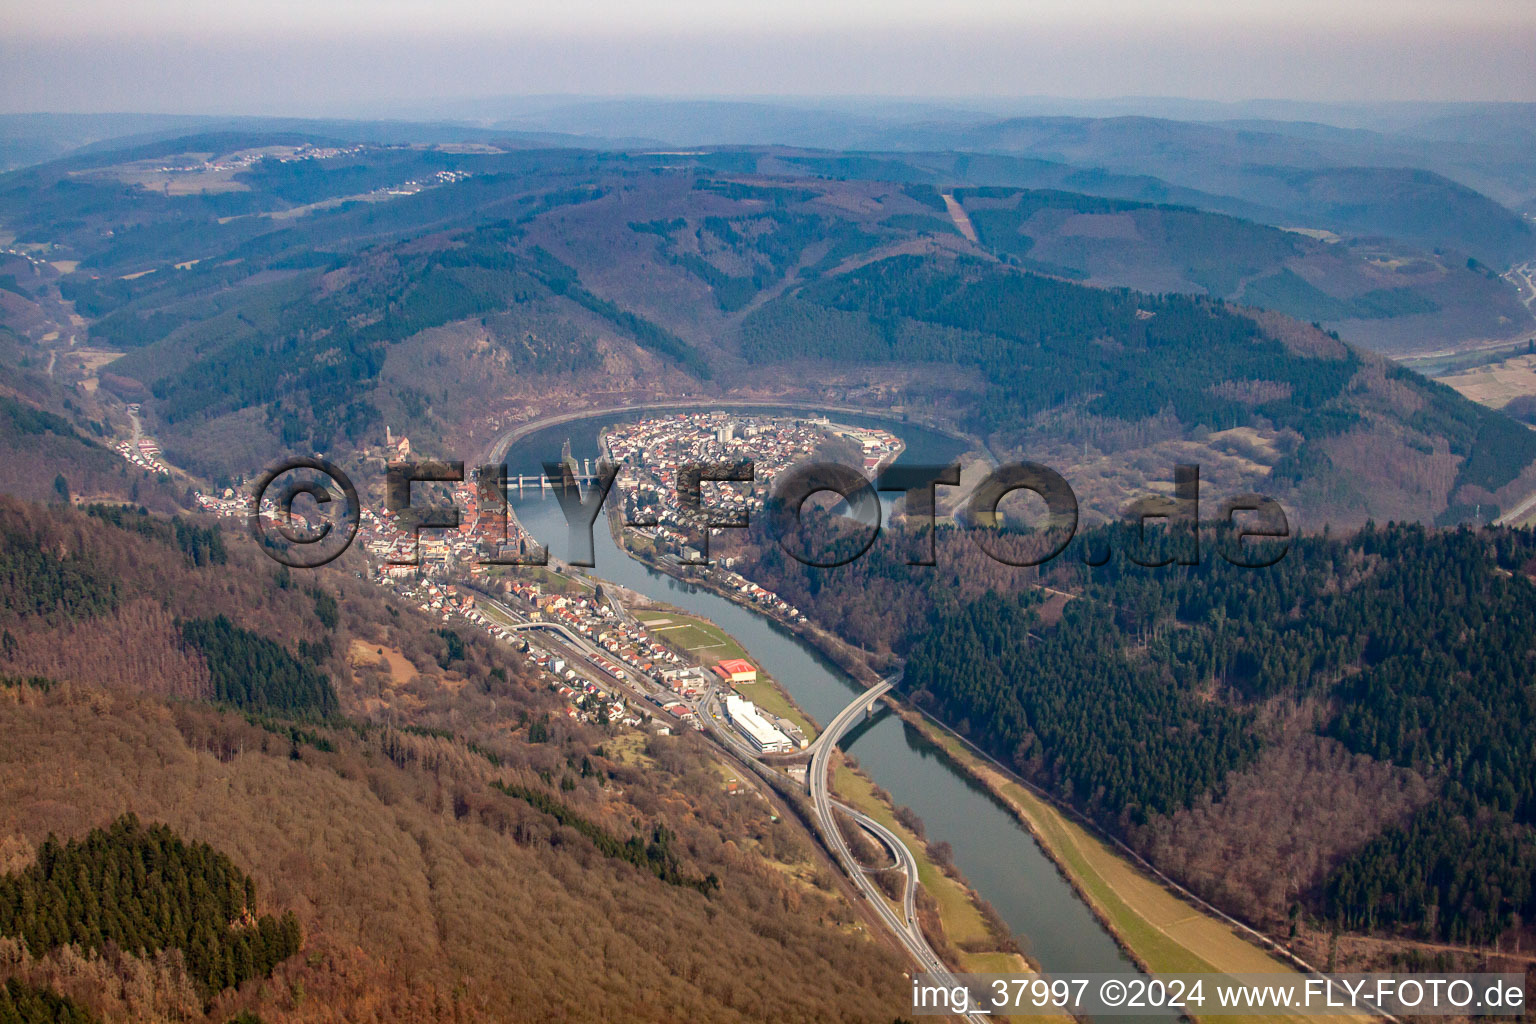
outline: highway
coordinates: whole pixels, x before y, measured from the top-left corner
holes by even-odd
[[[808,777],[814,813],[825,842],[844,871],[882,921],[923,971],[937,975],[939,985],[951,986],[958,984],[928,943],[917,920],[915,904],[918,881],[917,862],[911,851],[899,837],[863,812],[832,799],[826,782],[831,753],[839,739],[866,714],[876,700],[900,681],[899,672],[854,698],[803,753],[811,754]],[[891,851],[907,877],[900,916],[892,909],[882,892],[850,852],[834,817],[841,810]],[[700,701],[700,715],[708,731],[734,754],[763,773],[783,779],[783,774],[764,764],[755,750],[716,714],[717,686],[712,685]],[[966,1018],[978,1022],[986,1019],[986,1014],[971,1014]]]
[[[1517,525],[1536,505],[1536,494],[1532,494],[1519,503],[1510,511],[1502,515],[1493,522],[1495,526]]]
[[[896,864],[907,875],[903,902],[903,910],[908,930],[915,935],[921,935],[916,915],[915,900],[918,886],[917,863],[909,848],[892,832],[877,821],[855,808],[835,801],[835,808],[846,814],[873,836],[893,854]],[[875,873],[878,869],[865,869],[866,873]]]
[[[871,710],[878,699],[897,685],[902,677],[901,672],[897,672],[861,694],[842,710],[814,741],[802,752],[814,759],[828,746],[834,746],[861,716]]]
[[[569,659],[575,668],[576,659],[586,661],[584,667],[590,675],[600,677],[595,680],[599,685],[624,696],[637,709],[643,710],[649,695],[643,687],[627,679],[621,679],[596,664],[597,659],[612,662],[612,657],[603,651],[592,641],[559,622],[542,620],[530,620],[484,591],[479,591],[478,598],[483,608],[493,609],[501,621],[497,624],[511,632],[555,634],[564,641],[563,645],[552,639],[544,639],[539,645],[553,655]]]
[[[904,921],[887,903],[882,893],[852,855],[835,820],[836,809],[841,806],[832,799],[829,790],[829,771],[831,755],[842,736],[867,713],[876,699],[899,683],[901,676],[899,672],[860,694],[834,718],[809,749],[811,753],[808,778],[813,811],[826,842],[841,865],[882,919],[923,971],[936,976],[936,983],[945,986],[958,985],[947,967],[928,943],[915,919],[915,891],[917,875],[915,858],[898,838],[852,808],[845,808],[861,826],[867,822],[876,826],[883,842],[894,845],[903,864],[909,870],[907,888],[904,898]],[[966,1014],[965,1019],[979,1023],[987,1019],[987,1013]]]
[[[511,632],[542,630],[555,632],[563,636],[572,644],[583,650],[590,655],[601,654],[578,634],[562,623],[556,621],[538,620],[522,620],[513,616],[518,615],[503,604],[492,599],[485,599],[511,620],[504,628]]]
[[[900,671],[854,697],[803,752],[809,754],[808,781],[816,821],[832,854],[878,916],[923,971],[936,976],[936,983],[950,988],[958,984],[921,931],[915,908],[918,874],[916,858],[898,835],[857,809],[833,800],[828,787],[828,768],[838,740],[871,711],[876,701],[900,682]],[[900,915],[890,906],[880,889],[850,851],[834,817],[840,810],[892,852],[906,879]],[[790,780],[784,773],[764,763],[757,751],[718,716],[718,684],[712,683],[697,703],[697,713],[708,734],[737,758],[774,784],[783,785]],[[590,655],[598,653],[588,641],[558,623],[528,621],[486,594],[481,599],[513,624],[508,628],[520,631],[545,630],[561,634],[576,651]],[[642,696],[635,688],[621,683],[617,686],[638,701]],[[979,1023],[987,1019],[987,1014],[975,1013],[964,1018]]]

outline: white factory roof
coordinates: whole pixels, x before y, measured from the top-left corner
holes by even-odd
[[[725,709],[732,722],[748,735],[761,750],[788,749],[794,745],[787,737],[761,715],[752,702],[735,695],[728,695],[725,699]]]

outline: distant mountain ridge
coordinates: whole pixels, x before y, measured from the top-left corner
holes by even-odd
[[[1275,482],[1298,502],[1305,522],[1356,522],[1369,516],[1455,521],[1524,497],[1531,432],[1292,319],[1226,308],[1228,302],[1379,331],[1511,301],[1512,290],[1452,257],[1434,258],[1401,243],[1328,242],[1187,206],[1034,189],[936,186],[980,158],[953,154],[831,154],[778,148],[619,152],[468,145],[346,145],[316,136],[207,133],[112,154],[89,154],[0,177],[0,217],[24,245],[48,246],[52,262],[32,262],[1,299],[33,314],[13,327],[29,346],[48,347],[45,309],[74,311],[91,350],[104,351],[101,386],[139,402],[171,462],[217,480],[247,474],[282,450],[355,452],[392,425],[428,448],[483,443],[514,408],[589,395],[756,394],[926,409],[985,432],[999,449],[1055,451],[1064,465],[1131,461],[1133,479],[1101,480],[1093,500],[1105,506],[1159,463],[1197,455],[1224,487]],[[957,280],[1008,310],[1008,323],[971,312],[888,311]],[[1009,370],[1024,367],[1051,384],[1045,405],[1018,406]],[[874,289],[854,305],[815,298],[860,281]],[[979,247],[958,232],[946,202],[958,202],[979,233]],[[1105,188],[1155,192],[1155,180],[1107,176]],[[1174,353],[1199,370],[1193,391],[1165,363]],[[832,364],[809,378],[790,366],[807,358]]]
[[[304,132],[380,142],[460,141],[515,145],[574,145],[599,149],[786,145],[837,150],[943,150],[1035,157],[1090,172],[1156,176],[1174,187],[1209,193],[1244,208],[1199,205],[1267,220],[1266,208],[1307,226],[1394,235],[1433,247],[1444,244],[1496,266],[1536,252],[1527,223],[1496,207],[1536,213],[1536,164],[1528,157],[1536,140],[1536,104],[1215,104],[1166,100],[879,103],[868,101],[549,99],[541,101],[487,101],[462,107],[474,121],[440,115],[417,121],[255,118],[170,118],[145,115],[0,115],[0,169],[33,163],[118,136],[162,137],[198,128]],[[972,184],[1022,184],[1017,181],[973,179]],[[1008,117],[1008,108],[1031,112]]]

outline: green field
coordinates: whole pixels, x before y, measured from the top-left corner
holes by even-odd
[[[729,646],[719,636],[708,630],[691,624],[654,627],[651,631],[654,635],[673,647],[702,658],[706,656],[716,659],[726,656],[718,652]]]
[[[645,627],[653,638],[697,660],[708,667],[721,660],[741,658],[757,664],[737,641],[717,625],[707,619],[671,611],[640,612],[637,616]],[[765,675],[759,666],[758,682],[736,685],[737,692],[768,713],[786,719],[799,727],[809,742],[819,731],[799,708],[795,706],[779,686]]]
[[[647,627],[652,637],[678,650],[692,655],[709,666],[722,659],[747,658],[746,652],[737,641],[719,627],[706,619],[673,612],[659,613],[653,616],[648,614],[644,618],[653,621],[659,618],[668,619],[666,624]]]
[[[496,607],[487,602],[478,606],[480,611],[493,621],[504,627],[510,627],[515,624],[513,620]]]

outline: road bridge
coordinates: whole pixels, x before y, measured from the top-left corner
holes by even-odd
[[[902,672],[897,673],[882,680],[875,686],[862,692],[834,718],[812,743],[799,753],[813,759],[829,746],[834,746],[862,717],[871,714],[877,701],[896,686],[902,678]]]
[[[899,916],[851,853],[834,817],[836,808],[843,807],[831,798],[828,779],[831,755],[842,736],[873,707],[873,703],[899,683],[902,675],[898,672],[858,695],[834,717],[812,747],[808,775],[813,812],[826,843],[845,872],[859,888],[874,909],[923,971],[934,975],[940,985],[955,986],[959,984],[917,926],[915,910],[916,861],[900,839],[866,816],[850,808],[845,808],[862,827],[866,822],[876,827],[882,843],[892,844],[904,866],[909,866],[908,888],[903,901],[903,913]],[[985,1013],[972,1013],[964,1018],[978,1024],[989,1019]]]

